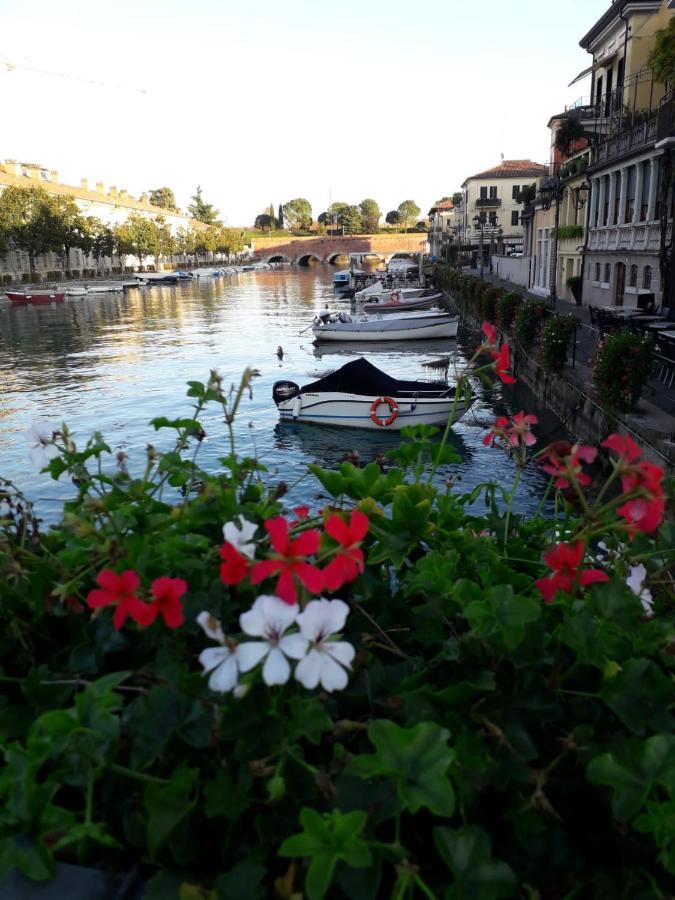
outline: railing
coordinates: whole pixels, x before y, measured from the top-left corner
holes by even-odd
[[[588,250],[631,250],[659,252],[661,237],[661,226],[656,223],[640,223],[594,228],[589,229]],[[669,243],[673,223],[667,223],[666,242]]]
[[[662,140],[675,134],[675,107],[673,94],[672,93],[664,99],[664,101],[658,110],[657,140]]]
[[[501,206],[502,201],[498,198],[480,198],[476,200],[475,204],[477,208],[486,207],[497,207]]]
[[[657,116],[654,112],[649,118],[630,129],[604,141],[591,150],[591,165],[595,165],[623,155],[633,150],[655,141],[657,136]]]

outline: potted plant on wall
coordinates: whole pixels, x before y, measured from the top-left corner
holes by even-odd
[[[580,275],[576,275],[568,278],[566,282],[574,298],[576,305],[580,306],[582,297],[582,279]]]

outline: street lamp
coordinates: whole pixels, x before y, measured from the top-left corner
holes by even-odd
[[[489,225],[493,230],[491,233],[491,246],[494,233],[494,229],[498,227],[499,223],[496,214],[491,214],[489,221],[486,220],[485,213],[473,217],[474,228],[480,230],[479,256],[480,258],[480,275],[482,278],[484,265],[484,255],[483,251],[484,241],[484,228]]]
[[[554,201],[556,205],[552,249],[552,264],[549,285],[550,298],[554,307],[557,299],[557,240],[559,225],[560,204],[567,189],[571,192],[573,207],[578,211],[585,205],[591,187],[586,181],[574,188],[562,184],[559,176],[555,176],[544,182],[538,190],[538,196],[544,211],[550,210]]]

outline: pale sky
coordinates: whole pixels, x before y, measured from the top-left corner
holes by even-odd
[[[197,184],[230,225],[248,225],[267,207],[302,195],[311,201],[315,218],[332,200],[355,203],[372,196],[385,212],[412,198],[426,212],[435,200],[458,189],[464,178],[509,158],[549,159],[548,118],[590,91],[590,77],[569,88],[568,84],[591,60],[577,43],[611,3],[603,0],[427,0],[423,3],[398,0],[189,0],[118,0],[114,4],[85,0],[0,0],[0,159],[11,158],[58,170],[62,180],[78,184],[81,177],[126,189],[135,195],[163,184],[173,188],[180,206],[185,207]]]

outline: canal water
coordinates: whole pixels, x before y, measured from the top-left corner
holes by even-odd
[[[140,468],[147,443],[167,447],[168,432],[158,434],[147,424],[152,417],[189,415],[191,400],[185,396],[187,380],[207,381],[210,369],[217,369],[229,386],[247,365],[259,370],[251,398],[243,401],[236,424],[238,453],[254,454],[269,469],[266,477],[273,485],[282,480],[293,486],[287,498],[289,505],[302,502],[317,508],[321,486],[313,477],[302,479],[308,461],[334,467],[349,451],[357,450],[363,464],[399,443],[397,434],[281,423],[271,396],[274,381],[286,378],[302,384],[339,367],[360,353],[389,374],[410,379],[429,378],[435,374],[422,364],[448,356],[460,370],[477,341],[477,335],[460,333],[458,341],[420,342],[343,350],[338,345],[316,348],[307,328],[315,312],[327,306],[337,308],[332,289],[333,268],[320,266],[244,273],[229,279],[205,280],[66,301],[62,305],[12,307],[0,301],[0,476],[10,479],[36,503],[39,514],[47,521],[54,521],[74,487],[66,480],[55,482],[34,468],[25,431],[38,416],[57,423],[67,422],[79,447],[98,428],[114,450],[123,449]],[[495,416],[524,410],[539,414],[546,441],[557,436],[555,423],[523,387],[505,389],[498,381],[492,386],[475,385],[479,400],[455,428],[451,439],[463,462],[438,472],[441,481],[451,477],[462,494],[490,478],[508,491],[517,468],[502,450],[484,447],[482,440]],[[203,418],[207,434],[197,460],[207,471],[220,469],[218,459],[229,452],[226,427],[214,411]],[[540,500],[547,480],[536,465],[524,471],[514,509],[531,512]]]

